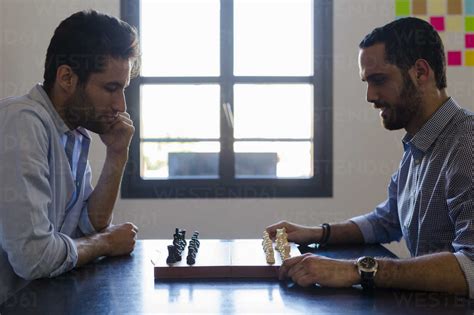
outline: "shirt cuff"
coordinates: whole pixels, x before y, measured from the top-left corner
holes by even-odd
[[[377,241],[373,227],[370,221],[367,217],[367,215],[362,215],[350,219],[350,221],[356,224],[359,228],[363,236],[364,240],[364,242],[369,244],[372,243],[377,243]]]
[[[84,236],[87,236],[95,234],[98,232],[94,227],[91,222],[89,216],[87,203],[82,210],[81,215],[79,219],[79,227]]]
[[[77,264],[78,259],[78,255],[77,248],[74,242],[71,238],[64,234],[58,233],[57,235],[62,238],[66,246],[66,257],[63,263],[56,269],[52,271],[49,275],[49,277],[55,277],[68,271],[74,268]]]
[[[467,255],[462,252],[464,251],[458,251],[460,252],[455,252],[454,255],[456,258],[463,272],[467,282],[469,289],[469,297],[470,299],[474,299],[474,261],[471,260]]]

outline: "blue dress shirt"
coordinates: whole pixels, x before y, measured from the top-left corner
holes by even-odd
[[[89,219],[87,208],[87,200],[92,191],[90,166],[87,159],[90,139],[86,129],[69,130],[55,109],[41,85],[35,85],[28,94],[22,97],[4,99],[0,101],[0,177],[2,182],[0,189],[0,303],[26,282],[22,279],[29,280],[44,277],[53,277],[72,269],[77,264],[78,254],[73,239],[96,233]]]
[[[449,98],[433,115],[414,136],[406,135],[403,140],[404,152],[399,168],[392,176],[388,189],[388,199],[376,207],[371,213],[350,219],[360,228],[366,243],[386,243],[399,240],[403,237],[412,256],[418,256],[431,253],[446,251],[453,252],[467,280],[470,298],[474,298],[474,114],[459,107],[453,99]]]

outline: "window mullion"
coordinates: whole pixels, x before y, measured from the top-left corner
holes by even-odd
[[[225,182],[229,182],[233,180],[235,176],[233,144],[233,67],[233,0],[221,0],[220,26],[221,30],[220,43],[221,77],[221,96],[220,119],[221,143],[221,148],[219,160],[219,174],[221,179]],[[226,112],[228,108],[230,112]]]

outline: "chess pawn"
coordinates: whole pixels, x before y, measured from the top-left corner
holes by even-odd
[[[188,249],[187,263],[188,265],[192,265],[195,264],[195,260],[197,252],[197,248],[194,245],[194,243],[190,242],[190,246],[189,244]]]
[[[171,245],[169,245],[167,246],[168,252],[168,256],[166,260],[166,263],[169,264],[175,263],[177,261],[176,258],[176,250],[175,246]]]
[[[289,244],[287,243],[285,244],[284,244],[280,253],[281,253],[281,257],[283,261],[284,260],[290,257],[290,252],[291,248]]]
[[[274,255],[269,252],[266,255],[266,262],[269,264],[274,264],[275,262],[275,260]]]
[[[194,265],[196,261],[195,262],[195,257],[188,255],[187,258],[187,264],[190,265]]]
[[[195,245],[196,249],[199,248],[200,244],[200,242],[198,238],[199,234],[198,230],[197,232],[196,230],[193,234],[190,242],[193,242]]]

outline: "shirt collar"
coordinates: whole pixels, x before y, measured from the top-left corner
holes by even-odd
[[[422,127],[415,135],[406,134],[402,141],[405,149],[409,146],[420,151],[424,154],[432,145],[436,140],[446,126],[449,122],[460,109],[460,107],[453,98],[450,97],[432,116]]]
[[[53,121],[57,130],[60,135],[70,132],[70,130],[55,108],[45,90],[44,90],[42,85],[38,83],[31,89],[28,95],[33,100],[37,102],[44,107],[49,114]],[[90,136],[86,129],[79,127],[75,130],[88,139],[90,139]]]

